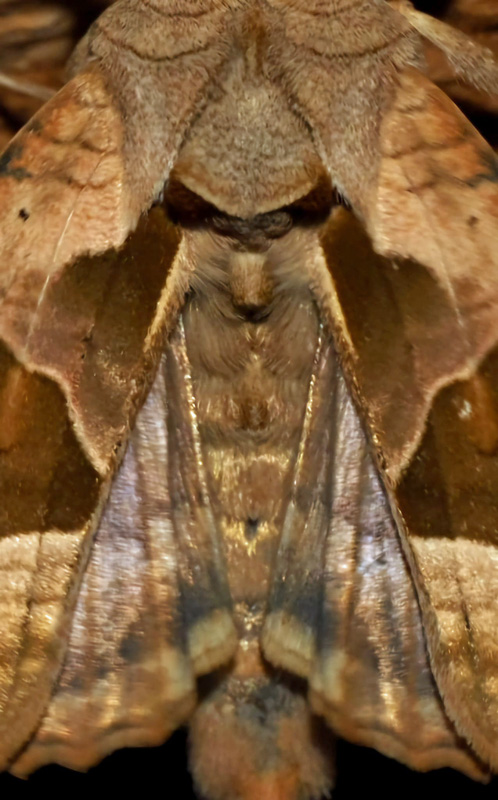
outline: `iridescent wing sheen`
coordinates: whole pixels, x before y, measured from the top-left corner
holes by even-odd
[[[338,251],[338,229],[333,226],[323,240],[342,315],[338,340],[347,359],[358,402],[368,426],[404,542],[420,600],[433,670],[448,713],[484,761],[496,765],[497,696],[493,688],[498,674],[494,632],[496,568],[495,550],[498,423],[497,419],[496,370],[498,266],[495,259],[498,224],[497,164],[494,153],[441,92],[416,72],[403,74],[394,105],[382,126],[382,152],[376,196],[367,210],[367,224],[376,250],[388,257],[367,265],[348,262],[345,247]]]
[[[371,746],[420,770],[452,766],[480,779],[486,773],[448,720],[431,672],[416,593],[387,500],[331,340],[325,340],[318,355],[293,490],[285,518],[263,641],[265,654],[273,663],[308,679],[311,705],[340,736],[360,744]]]
[[[11,769],[16,774],[26,774],[44,764],[56,762],[72,768],[86,769],[117,748],[159,744],[188,718],[196,703],[196,676],[228,660],[237,644],[229,613],[230,601],[223,580],[224,572],[198,461],[195,457],[190,403],[183,403],[189,386],[182,370],[185,364],[181,330],[172,337],[146,402],[138,416],[123,463],[116,478],[95,539],[74,612],[63,670],[42,722],[30,744]]]
[[[13,140],[0,159],[0,330],[1,352],[0,535],[0,608],[0,768],[6,768],[35,730],[45,710],[63,660],[72,613],[89,551],[115,468],[119,465],[136,412],[151,385],[165,334],[173,329],[186,286],[167,277],[178,252],[179,236],[158,208],[139,221],[160,193],[185,130],[203,98],[203,90],[226,55],[226,9],[205,2],[203,34],[199,40],[194,9],[186,5],[183,13],[161,14],[152,5],[126,0],[103,15],[79,48],[73,64],[74,77]],[[195,69],[196,49],[202,48],[202,70]],[[168,114],[164,114],[163,86],[168,86]],[[137,75],[147,92],[136,93]],[[199,669],[203,653],[195,655]]]
[[[322,241],[332,281],[321,301],[324,317],[329,323],[384,480],[419,599],[432,670],[449,717],[482,760],[497,769],[498,697],[498,652],[496,646],[496,590],[498,575],[496,555],[498,451],[496,349],[498,341],[498,172],[495,154],[455,105],[424,76],[420,36],[408,19],[386,4],[374,3],[371,11],[356,19],[364,34],[357,38],[348,25],[348,18],[317,7],[314,18],[304,7],[286,17],[284,31],[275,45],[284,82],[311,128],[333,184],[344,196],[363,223],[379,258],[358,260],[343,236],[341,218],[335,215]],[[297,44],[308,71],[283,66]],[[497,73],[487,54],[473,51],[486,76]],[[430,35],[450,46],[436,25]],[[465,71],[466,50],[461,63],[455,47],[455,61]],[[308,27],[297,25],[297,15],[310,20]],[[355,243],[362,233],[357,225]]]
[[[164,215],[154,212],[140,226],[120,252],[77,259],[45,287],[41,310],[33,314],[36,330],[33,347],[29,353],[2,345],[1,536],[0,542],[2,623],[1,669],[2,709],[0,728],[4,766],[29,737],[45,709],[66,648],[68,626],[78,587],[115,466],[118,462],[132,421],[134,408],[145,391],[155,360],[153,341],[147,334],[158,322],[159,300],[178,241]],[[13,301],[3,317],[4,330],[23,306]],[[137,250],[148,247],[148,259],[141,259],[142,273],[136,271]],[[29,303],[29,291],[23,298]]]

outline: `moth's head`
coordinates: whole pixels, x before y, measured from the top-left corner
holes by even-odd
[[[327,178],[321,179],[307,194],[280,208],[246,217],[227,214],[187,187],[173,170],[164,195],[164,202],[169,218],[181,228],[188,241],[191,263],[195,265],[189,278],[189,286],[199,298],[204,297],[225,316],[232,313],[254,321],[260,320],[269,314],[280,292],[292,285],[294,290],[309,283],[306,267],[307,247],[337,204],[337,196]]]
[[[186,229],[207,229],[218,235],[232,240],[234,250],[253,252],[263,252],[269,249],[272,242],[284,236],[296,226],[308,227],[322,224],[339,201],[337,193],[332,187],[329,177],[322,172],[310,190],[297,197],[291,202],[269,210],[259,209],[253,214],[241,215],[228,213],[224,208],[211,202],[208,197],[192,190],[184,179],[184,174],[175,168],[171,174],[164,192],[163,199],[171,220]]]

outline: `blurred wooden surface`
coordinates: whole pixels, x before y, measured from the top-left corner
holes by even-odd
[[[12,135],[39,107],[48,91],[59,88],[64,79],[64,67],[77,41],[95,17],[111,0],[0,0],[0,147],[8,141]]]
[[[498,0],[423,0],[414,3],[422,10],[434,14],[470,35],[478,42],[488,47],[498,56]],[[444,90],[463,106],[466,113],[478,112],[498,114],[498,86],[497,95],[491,97],[463,84],[461,79],[455,79],[453,72],[440,52],[432,48],[428,52],[428,60],[432,78],[441,85]],[[498,135],[495,144],[498,144]]]

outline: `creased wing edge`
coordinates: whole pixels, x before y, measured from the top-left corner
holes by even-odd
[[[93,464],[70,423],[61,382],[45,376],[52,372],[39,350],[48,345],[43,323],[50,283],[60,276],[61,268],[93,243],[96,251],[122,243],[132,222],[127,216],[119,154],[122,135],[121,125],[97,71],[92,70],[71,82],[17,136],[2,156],[2,238],[0,245],[2,256],[2,307],[0,336],[5,346],[2,350],[2,405],[3,426],[1,485],[3,497],[1,555],[3,578],[1,590],[2,602],[1,703],[3,711],[0,727],[0,761],[4,767],[29,736],[42,713],[63,654],[67,622],[94,532],[107,494],[107,478],[115,455],[113,451]],[[85,188],[95,204],[96,194],[104,205],[107,231],[105,239],[85,196]],[[69,496],[77,472],[87,499],[74,505]],[[74,367],[82,365],[87,348],[83,337],[69,373],[74,388]],[[64,522],[54,507],[54,494],[61,493]],[[96,106],[99,110],[99,123],[90,121]]]
[[[166,331],[173,326],[186,286],[180,270],[167,277],[179,244],[178,234],[158,207],[145,216],[124,246],[125,235],[138,224],[138,211],[127,193],[126,172],[122,156],[123,124],[97,68],[92,67],[72,80],[17,136],[2,157],[2,241],[2,309],[0,327],[2,374],[0,408],[3,417],[1,451],[2,532],[0,562],[5,577],[0,587],[3,626],[0,651],[0,763],[4,768],[28,740],[45,709],[64,654],[72,612],[98,520],[106,500],[112,475],[122,456],[133,419],[150,386]]]
[[[433,672],[450,718],[482,759],[497,770],[498,697],[496,690],[498,655],[495,643],[495,603],[498,574],[496,567],[498,406],[497,402],[498,274],[496,243],[498,236],[498,165],[491,149],[445,95],[414,69],[401,73],[396,97],[381,126],[381,156],[376,201],[367,209],[366,222],[375,250],[388,258],[369,263],[368,272],[354,264],[350,276],[344,258],[333,256],[341,251],[338,216],[323,241],[341,315],[334,320],[339,348],[381,468],[419,596]]]
[[[456,733],[446,715],[429,667],[419,607],[393,519],[331,341],[325,328],[317,355],[307,408],[308,420],[304,422],[300,466],[297,470],[283,528],[268,611],[262,638],[264,654],[272,663],[308,679],[312,706],[338,734],[357,743],[374,747],[418,770],[452,766],[477,779],[486,780],[487,772]],[[319,243],[308,263],[318,302],[326,316],[337,304]],[[359,238],[356,229],[346,250],[353,255]],[[349,271],[354,269],[354,254],[348,262]]]
[[[112,751],[120,748],[157,745],[188,718],[196,703],[195,675],[189,649],[180,579],[179,557],[171,515],[171,498],[168,486],[168,445],[166,385],[163,365],[139,415],[122,465],[111,490],[110,498],[97,533],[76,605],[63,669],[43,720],[32,741],[11,769],[17,775],[25,775],[45,764],[55,762],[74,769],[87,769]]]

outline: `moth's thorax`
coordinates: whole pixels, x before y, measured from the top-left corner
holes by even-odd
[[[288,205],[309,192],[325,172],[304,121],[292,111],[282,91],[258,70],[254,52],[233,59],[225,77],[215,89],[209,102],[193,125],[175,163],[175,175],[190,189],[226,213],[247,218]]]
[[[190,280],[191,292],[184,311],[187,346],[199,421],[199,427],[213,500],[218,514],[226,550],[230,584],[241,635],[249,640],[258,634],[268,591],[270,572],[279,538],[283,499],[288,494],[298,451],[317,342],[319,320],[305,267],[307,237],[300,228],[290,226],[283,211],[264,219],[274,238],[268,238],[265,247],[261,236],[257,247],[247,248],[250,236],[234,238],[203,230],[189,234],[190,246],[195,254],[196,269]]]

